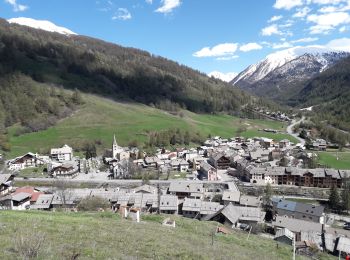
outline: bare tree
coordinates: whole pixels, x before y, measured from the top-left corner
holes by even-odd
[[[62,207],[65,207],[69,201],[70,202],[73,198],[73,193],[71,189],[68,187],[70,186],[68,181],[64,180],[58,180],[54,182],[54,186],[56,189],[56,194],[59,198],[62,204]]]

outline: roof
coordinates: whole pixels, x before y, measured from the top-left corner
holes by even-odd
[[[222,198],[223,201],[237,202],[237,204],[240,200],[240,191],[224,191]]]
[[[177,196],[173,195],[162,195],[160,198],[160,206],[159,204],[160,210],[177,210],[178,208],[178,200]]]
[[[202,183],[184,182],[171,182],[169,188],[169,192],[173,192],[190,193],[203,193],[204,189],[204,187]]]
[[[319,223],[296,219],[285,217],[287,216],[277,216],[275,222],[274,220],[272,224],[277,227],[282,227],[287,228],[293,232],[310,231],[322,232],[322,224]]]
[[[30,199],[31,195],[30,193],[29,193],[22,192],[18,193],[12,196],[12,200],[15,201],[20,202],[27,199]]]
[[[31,195],[31,202],[33,202],[37,201],[37,200],[39,196],[40,195],[44,193],[36,191],[34,187],[26,186],[27,187],[23,187],[17,188],[15,192],[14,191],[14,196],[15,194],[24,193],[22,192],[27,193]]]
[[[143,185],[134,189],[134,192],[137,193],[143,193],[141,192],[153,194],[156,193],[157,189],[156,187],[152,186],[145,184],[147,185]]]
[[[209,215],[214,214],[223,208],[223,205],[220,205],[220,203],[216,202],[202,201],[200,210],[200,214],[203,215]]]
[[[54,195],[52,194],[40,194],[35,204],[31,206],[31,209],[49,209],[53,200]]]
[[[50,155],[55,154],[63,154],[72,153],[73,149],[67,145],[66,144],[61,148],[52,148],[50,153],[52,154]]]
[[[210,165],[210,164],[205,161],[203,161],[203,163],[202,161],[200,165],[201,169],[202,169],[207,172],[210,172],[208,171],[213,170],[214,172],[215,168]]]
[[[277,231],[274,238],[275,238],[275,239],[280,237],[285,236],[290,239],[293,240],[294,238],[294,233],[288,229],[287,228],[283,228],[278,230]]]
[[[277,209],[281,209],[289,211],[302,213],[304,214],[313,215],[319,217],[321,217],[324,211],[324,207],[322,206],[317,206],[310,204],[285,200],[282,200],[277,203]]]
[[[185,198],[182,209],[184,211],[189,211],[200,212],[201,208],[202,201],[199,199]]]
[[[0,185],[5,184],[9,181],[15,176],[11,174],[0,174]]]
[[[247,207],[235,206],[230,203],[225,207],[216,213],[212,215],[207,218],[208,220],[213,219],[217,216],[221,214],[226,218],[233,224],[238,222],[239,221],[244,221],[261,222],[264,220],[265,214],[260,208],[255,208]]]
[[[242,205],[254,207],[259,207],[261,203],[261,197],[250,196],[246,195],[241,195],[239,202]]]

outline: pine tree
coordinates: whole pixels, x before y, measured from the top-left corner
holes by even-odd
[[[341,205],[343,210],[345,211],[349,211],[350,209],[350,180],[345,180],[343,190],[341,194],[341,199],[342,203]]]
[[[264,205],[265,208],[269,208],[271,201],[271,199],[273,195],[273,191],[272,187],[270,183],[267,183],[267,184],[264,189],[263,201]]]
[[[190,139],[190,135],[188,131],[186,131],[184,137],[184,143],[185,145],[189,145],[191,140]]]
[[[338,211],[341,205],[340,204],[340,198],[338,190],[338,188],[334,185],[332,187],[330,191],[329,200],[329,207],[333,210],[334,210]]]

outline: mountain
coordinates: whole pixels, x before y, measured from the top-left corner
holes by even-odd
[[[58,26],[53,23],[49,21],[43,20],[37,20],[30,18],[20,17],[18,18],[13,18],[8,20],[9,23],[13,23],[21,25],[43,30],[51,32],[55,32],[66,35],[75,35],[77,34],[68,29],[63,27]]]
[[[224,73],[218,71],[214,71],[208,74],[209,77],[213,77],[221,80],[225,82],[229,82],[233,80],[238,74],[234,72]]]
[[[300,107],[308,107],[313,106],[312,110],[317,118],[317,122],[325,121],[329,124],[341,129],[348,131],[350,131],[350,57],[347,57],[308,81],[303,83],[301,90],[288,100],[288,102],[294,105],[298,105]]]
[[[233,85],[257,95],[267,97],[279,101],[284,101],[302,89],[302,82],[318,75],[323,71],[331,67],[340,60],[348,56],[349,53],[321,46],[310,46],[308,47],[295,47],[268,55],[264,60],[256,64],[250,66],[231,81]]]

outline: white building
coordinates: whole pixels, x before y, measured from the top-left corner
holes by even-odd
[[[130,152],[124,150],[123,147],[121,147],[117,144],[116,139],[114,134],[114,138],[112,146],[112,153],[113,159],[118,159],[120,161],[126,159],[124,160],[129,160],[130,156]]]
[[[73,149],[67,145],[65,145],[61,148],[52,148],[50,154],[51,154],[51,158],[58,161],[71,161],[73,157]]]

